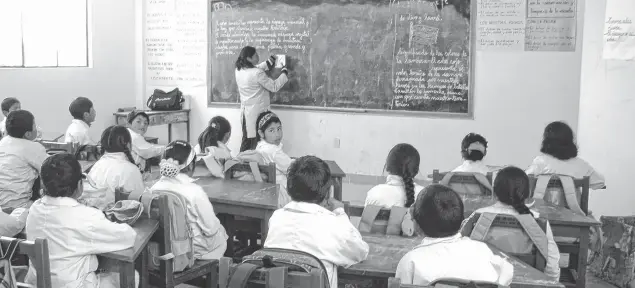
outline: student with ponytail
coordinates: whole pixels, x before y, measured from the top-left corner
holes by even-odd
[[[114,125],[105,129],[101,136],[101,144],[103,156],[94,164],[89,173],[90,178],[94,181],[98,190],[94,191],[100,193],[92,193],[86,190],[83,197],[90,198],[102,198],[98,207],[115,202],[115,190],[122,187],[125,192],[139,191],[143,191],[145,188],[143,181],[143,177],[131,154],[132,146],[131,136],[129,130],[123,126]]]
[[[385,184],[379,184],[368,191],[365,205],[374,205],[389,208],[393,206],[406,207],[410,207],[414,202],[418,194],[424,188],[414,182],[414,178],[419,172],[420,156],[416,148],[409,144],[401,143],[392,148],[388,155],[385,166],[385,170],[389,174]]]
[[[231,135],[231,126],[228,120],[221,116],[216,116],[211,119],[208,126],[200,135],[198,139],[198,143],[194,148],[195,153],[200,157],[199,162],[203,162],[209,173],[196,174],[198,176],[209,176],[210,174],[215,177],[223,178],[224,164],[225,160],[232,158],[230,149],[226,145]]]
[[[274,69],[276,59],[273,55],[265,62],[259,63],[260,58],[254,47],[249,46],[245,46],[241,51],[237,60],[235,74],[236,82],[240,96],[242,129],[242,141],[240,151],[252,150],[256,148],[257,143],[256,136],[257,136],[256,127],[257,119],[260,113],[270,110],[270,92],[276,92],[280,90],[288,80],[287,71],[286,67],[281,67],[279,76],[274,80],[264,72]]]
[[[522,170],[516,167],[510,166],[500,170],[497,175],[494,181],[493,190],[497,198],[498,202],[491,206],[482,208],[475,211],[475,213],[491,213],[513,215],[519,215],[530,214],[536,218],[540,215],[530,210],[526,203],[527,200],[530,196],[530,183],[527,174]],[[554,280],[558,281],[560,274],[559,262],[560,254],[549,223],[547,223],[546,229],[548,257],[544,273]]]
[[[160,163],[160,171],[161,177],[159,181],[152,186],[151,191],[159,193],[155,191],[167,191],[178,194],[187,201],[187,212],[184,216],[191,230],[193,245],[195,259],[209,260],[220,259],[226,251],[227,241],[228,237],[225,229],[221,224],[215,213],[212,205],[205,192],[195,181],[192,177],[195,169],[196,155],[190,144],[184,141],[178,140],[169,144],[166,148],[163,158]]]

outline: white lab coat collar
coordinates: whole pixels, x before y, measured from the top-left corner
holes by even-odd
[[[323,214],[327,215],[336,216],[333,212],[317,204],[312,203],[304,202],[291,201],[282,208],[287,211],[314,214]]]
[[[417,246],[413,249],[416,249],[422,247],[430,246],[435,244],[444,243],[453,243],[459,241],[463,237],[460,233],[460,232],[452,236],[440,238],[425,237],[422,241],[420,245]]]
[[[129,160],[127,156],[124,152],[105,152],[100,159],[100,160],[105,158],[106,159],[113,159],[127,161],[129,162]]]
[[[69,197],[54,197],[46,195],[41,198],[41,203],[46,204],[44,205],[61,206],[66,206],[70,207],[79,206],[80,204],[77,200]]]
[[[86,128],[87,131],[91,125],[82,120],[78,119],[74,119],[73,118],[72,123],[74,123],[78,124]]]

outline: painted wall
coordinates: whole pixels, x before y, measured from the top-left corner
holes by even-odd
[[[327,159],[336,160],[346,173],[381,175],[387,153],[397,143],[406,142],[414,145],[421,152],[421,174],[429,174],[436,168],[447,170],[461,164],[460,143],[465,134],[475,131],[482,134],[490,141],[487,162],[494,164],[511,164],[527,167],[538,153],[543,127],[553,120],[563,120],[577,127],[580,86],[580,74],[584,3],[580,1],[579,10],[577,52],[476,52],[474,87],[474,120],[442,119],[381,115],[293,110],[275,110],[283,120],[285,149],[292,156],[311,154]],[[239,108],[207,107],[207,88],[181,89],[191,96],[193,141],[212,116],[221,115],[229,119],[233,129],[229,147],[238,151],[241,134]],[[153,128],[150,133],[165,135],[164,128]],[[335,144],[338,139],[340,144],[338,149]]]
[[[141,38],[141,29],[135,29],[136,14],[135,1],[123,0],[92,0],[89,17],[92,22],[89,27],[89,35],[92,40],[92,68],[38,68],[16,69],[0,69],[0,86],[2,90],[2,97],[17,97],[22,103],[22,108],[34,113],[37,123],[44,131],[45,138],[50,139],[64,133],[72,118],[67,108],[73,99],[80,96],[88,97],[92,100],[97,110],[97,118],[90,131],[92,139],[97,140],[104,128],[115,123],[112,114],[118,107],[135,106],[136,97],[135,88],[142,84],[135,74],[135,67],[139,61],[135,55],[136,38]]]
[[[632,168],[635,161],[635,112],[635,61],[602,60],[604,18],[605,14],[606,0],[587,1],[585,17],[585,25],[581,77],[581,91],[579,112],[578,141],[580,148],[580,156],[592,164],[594,168],[605,176],[608,189],[591,192],[590,210],[599,215],[635,215],[635,193],[633,193]]]

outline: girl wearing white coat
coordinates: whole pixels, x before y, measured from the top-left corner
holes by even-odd
[[[254,47],[249,46],[245,46],[241,51],[235,65],[236,65],[235,76],[241,103],[242,132],[243,134],[240,152],[255,149],[257,143],[256,136],[256,121],[259,114],[266,111],[270,110],[270,92],[276,92],[281,89],[288,80],[287,69],[283,67],[281,73],[277,79],[272,79],[264,72],[273,68],[275,64],[275,57],[273,56],[265,62],[259,64],[259,56]]]

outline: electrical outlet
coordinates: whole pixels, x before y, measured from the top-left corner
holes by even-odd
[[[340,148],[340,140],[339,138],[335,138],[334,141],[334,148]]]

